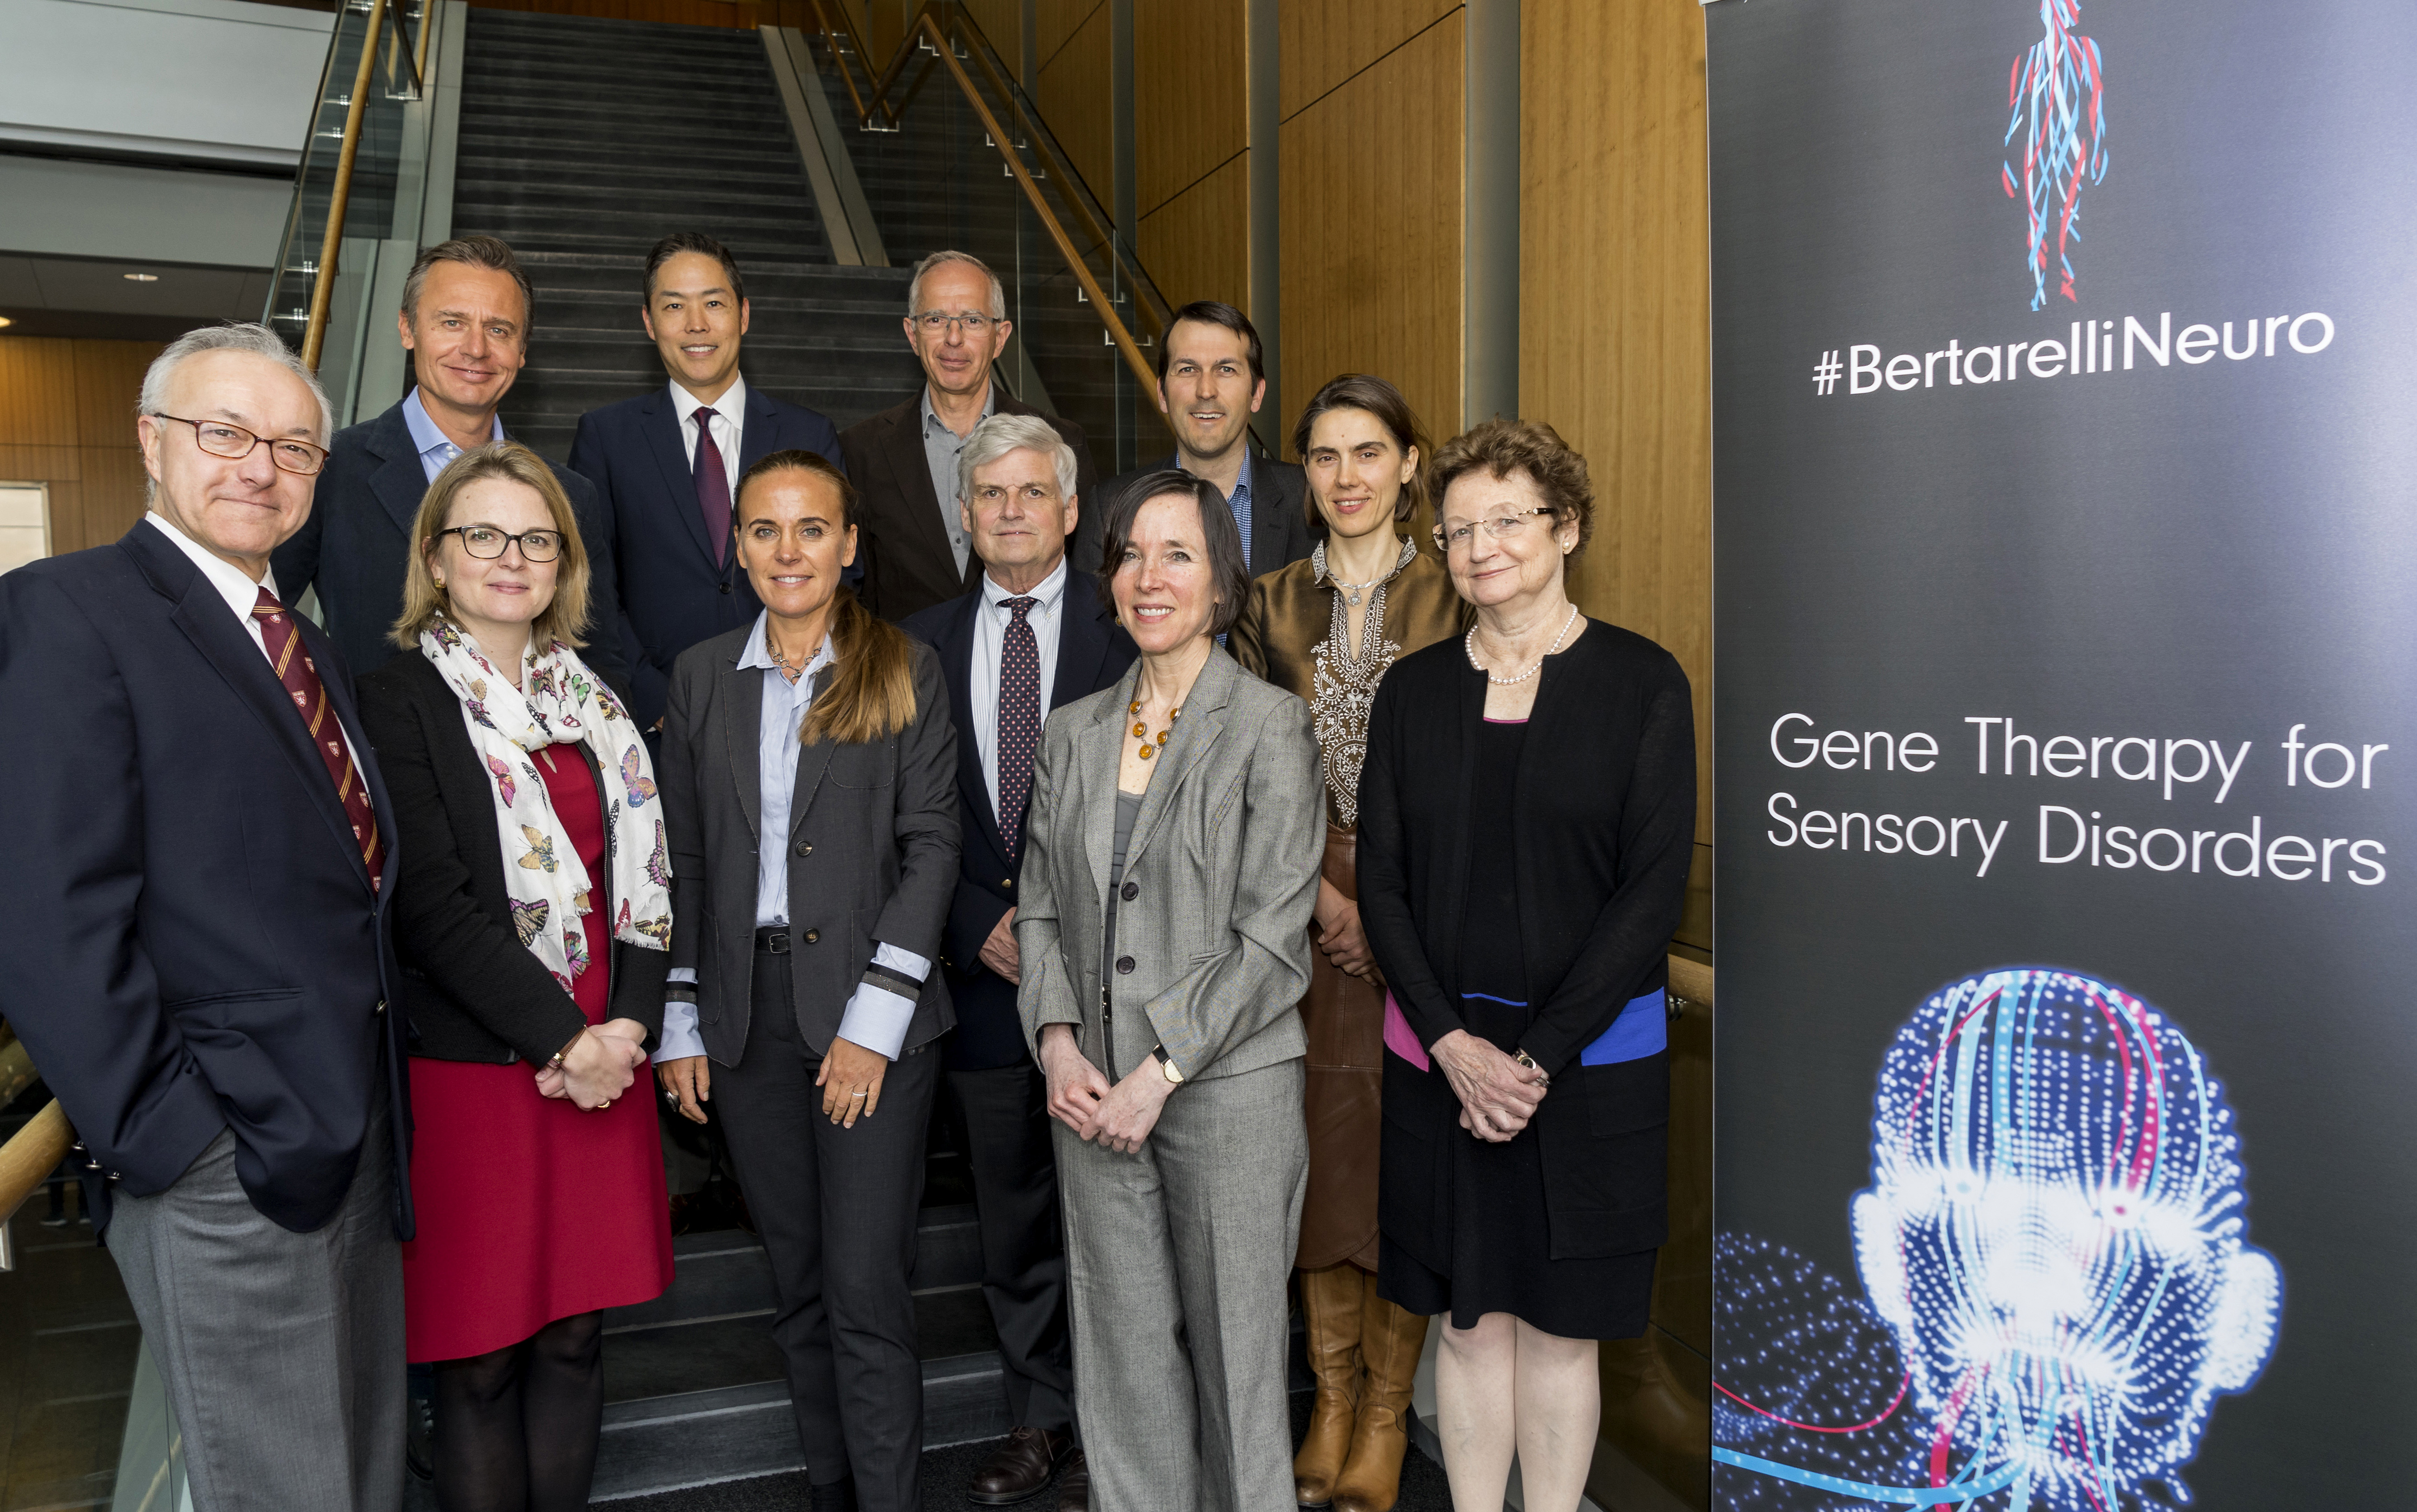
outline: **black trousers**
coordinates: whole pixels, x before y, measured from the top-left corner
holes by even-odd
[[[885,1074],[878,1112],[845,1129],[821,1113],[820,1056],[804,1043],[794,1014],[789,958],[759,952],[754,959],[751,1024],[738,1065],[713,1070],[712,1096],[722,1111],[739,1180],[774,1273],[777,1305],[770,1331],[783,1353],[810,1482],[826,1485],[853,1476],[864,1512],[917,1512],[922,1427],[921,1376],[910,1282],[923,1181],[927,1125],[938,1078],[938,1054],[929,1050],[901,1056]]]
[[[1073,1424],[1071,1347],[1067,1323],[1063,1232],[1044,1077],[1037,1066],[1026,1060],[995,1069],[947,1073],[965,1126],[983,1259],[983,1290],[997,1335],[1011,1414],[1016,1425],[1064,1432]]]

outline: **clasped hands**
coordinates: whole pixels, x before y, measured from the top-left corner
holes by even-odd
[[[1104,1074],[1085,1056],[1076,1042],[1072,1024],[1058,1022],[1042,1026],[1040,1056],[1047,1081],[1047,1111],[1086,1142],[1095,1142],[1118,1154],[1136,1155],[1149,1135],[1173,1087],[1154,1057],[1148,1058],[1113,1087]]]
[[[1489,1042],[1457,1028],[1437,1039],[1431,1048],[1432,1058],[1442,1069],[1462,1105],[1460,1126],[1486,1142],[1507,1142],[1528,1125],[1547,1091],[1550,1081],[1542,1069],[1523,1064]]]
[[[543,1097],[570,1100],[583,1111],[596,1111],[608,1106],[633,1082],[636,1067],[645,1058],[646,1027],[632,1019],[617,1019],[585,1028],[562,1052],[560,1065],[540,1064],[535,1072],[536,1089]]]

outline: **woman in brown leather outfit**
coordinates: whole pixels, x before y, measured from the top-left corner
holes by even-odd
[[[1396,658],[1466,630],[1468,611],[1436,557],[1418,552],[1406,522],[1425,502],[1423,436],[1403,396],[1384,379],[1353,373],[1328,382],[1302,411],[1292,440],[1306,472],[1309,528],[1322,539],[1308,558],[1259,578],[1230,645],[1241,665],[1309,703],[1328,779],[1328,838],[1312,933],[1318,947],[1301,1010],[1310,1041],[1306,1105],[1312,1161],[1297,1256],[1311,1361],[1318,1382],[1314,1414],[1295,1464],[1299,1504],[1361,1512],[1389,1512],[1396,1501],[1413,1381],[1428,1322],[1377,1296],[1377,1167],[1385,990],[1359,921],[1355,860],[1358,784],[1371,703],[1378,681]]]

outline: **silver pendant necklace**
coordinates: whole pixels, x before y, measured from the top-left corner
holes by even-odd
[[[1549,648],[1524,672],[1510,677],[1497,676],[1478,658],[1475,644],[1476,626],[1472,625],[1465,639],[1465,649],[1471,666],[1484,674],[1493,686],[1515,686],[1536,675],[1545,658],[1558,652],[1578,615],[1578,607],[1573,604],[1562,627]]]

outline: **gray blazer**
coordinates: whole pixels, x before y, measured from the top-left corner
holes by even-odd
[[[1140,663],[1111,688],[1056,710],[1046,722],[1036,764],[1015,926],[1022,963],[1018,1007],[1035,1053],[1043,1024],[1074,1023],[1087,1057],[1117,1080],[1161,1043],[1187,1080],[1239,1075],[1307,1053],[1297,1005],[1309,981],[1311,921],[1326,834],[1322,775],[1306,703],[1244,673],[1222,649],[1213,649],[1186,702],[1136,819],[1123,875],[1110,880],[1118,767]],[[1119,971],[1109,978],[1116,1030],[1111,1066],[1100,1015],[1107,882],[1122,885],[1116,927]]]
[[[760,842],[786,849],[796,1014],[805,1043],[826,1053],[879,940],[934,961],[958,877],[960,827],[954,733],[940,666],[930,647],[914,643],[917,718],[886,741],[860,744],[810,743],[801,749],[787,836],[761,837],[759,749],[764,673],[736,666],[752,626],[699,643],[674,661],[659,770],[674,873],[671,966],[696,969],[700,1036],[716,1063],[736,1065],[745,1045],[750,1019]],[[902,1052],[922,1048],[954,1026],[954,1014],[936,963],[922,986]],[[818,673],[818,695],[835,669]]]

